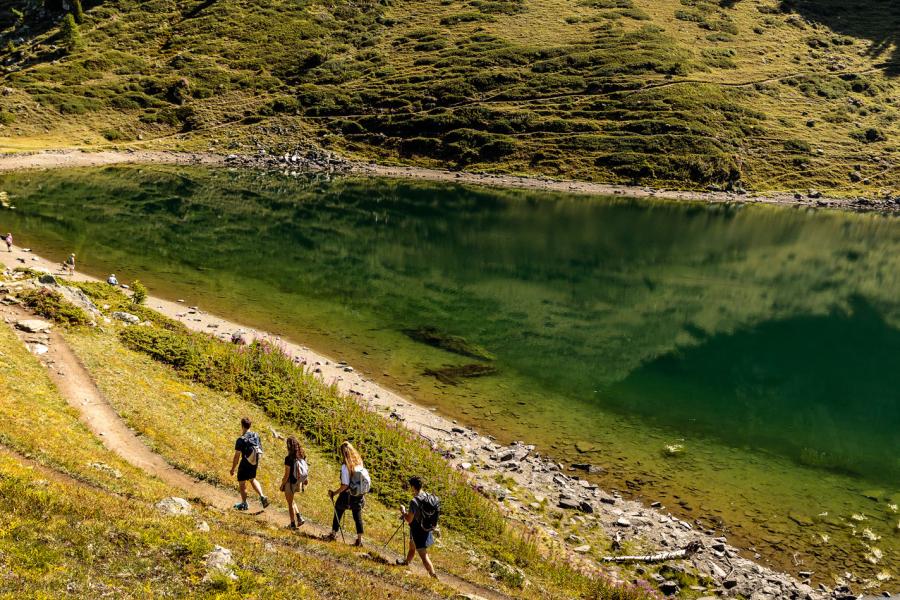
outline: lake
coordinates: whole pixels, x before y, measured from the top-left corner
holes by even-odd
[[[0,211],[0,229],[14,231],[16,242],[57,260],[75,251],[81,270],[102,277],[113,271],[123,283],[138,277],[155,293],[280,334],[352,363],[369,376],[407,396],[506,441],[525,439],[564,462],[588,462],[606,469],[595,481],[629,496],[662,502],[672,512],[723,532],[750,554],[790,573],[809,569],[833,584],[828,574],[849,571],[867,579],[899,574],[900,537],[900,220],[892,217],[753,205],[713,205],[616,199],[380,179],[339,178],[331,180],[224,170],[154,165],[0,174],[0,185],[16,209]],[[471,357],[423,342],[427,336],[476,350]],[[497,372],[472,379],[459,374],[473,363]]]

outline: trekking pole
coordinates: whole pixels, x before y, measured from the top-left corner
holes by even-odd
[[[341,519],[339,519],[337,514],[336,507],[336,501],[332,499],[333,505],[333,512],[335,520],[337,520],[339,526],[339,530],[341,534],[342,542],[346,543],[345,537],[343,532]]]
[[[383,547],[383,551],[386,551],[390,543],[394,538],[396,535],[400,530],[404,523],[401,521],[397,528],[392,534],[388,540],[384,545]]]

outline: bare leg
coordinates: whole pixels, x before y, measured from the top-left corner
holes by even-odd
[[[260,484],[256,479],[251,480],[251,484],[253,488],[261,498],[264,496],[261,485]]]
[[[296,524],[296,507],[293,500],[294,492],[285,490],[285,496],[288,506],[288,510],[291,524]]]
[[[423,564],[431,577],[437,578],[437,576],[432,563],[426,549],[419,549],[418,552]]]
[[[242,500],[245,504],[247,500],[246,481],[240,481],[239,484],[239,492]]]
[[[414,558],[416,553],[415,543],[410,539],[409,543],[407,555],[405,560],[406,564],[410,564]]]

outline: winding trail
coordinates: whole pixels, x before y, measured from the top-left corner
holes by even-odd
[[[78,411],[80,418],[108,449],[116,453],[136,467],[183,491],[186,496],[222,510],[231,510],[236,499],[236,492],[230,492],[199,480],[174,467],[150,449],[122,419],[102,394],[86,369],[54,326],[49,333],[48,351],[39,358],[47,368],[50,378],[68,404]],[[494,600],[508,600],[510,596],[477,585],[449,573],[438,571],[440,581],[462,594]],[[286,512],[271,509],[249,515],[280,527],[286,520]],[[315,541],[329,533],[330,529],[308,520],[300,533]],[[37,318],[24,310],[14,306],[2,306],[0,316],[7,317],[12,321]],[[371,546],[365,548],[374,560],[392,562],[400,555]],[[24,343],[35,336],[14,328],[19,339]],[[415,563],[409,567],[419,575],[428,576],[423,568]]]

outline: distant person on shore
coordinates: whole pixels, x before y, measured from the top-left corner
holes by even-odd
[[[364,532],[362,513],[365,503],[365,495],[371,488],[371,480],[360,455],[348,440],[339,447],[343,463],[341,467],[340,486],[337,490],[329,490],[329,496],[333,501],[336,496],[331,534],[326,539],[331,542],[336,539],[338,532],[341,528],[341,520],[345,511],[349,509],[352,513],[357,536],[354,546],[362,546],[362,536]]]
[[[119,284],[115,274],[110,274],[110,275],[107,280],[107,284],[114,286],[118,286]]]
[[[280,489],[284,493],[290,518],[289,529],[296,529],[306,523],[294,501],[295,494],[305,490],[308,480],[308,465],[305,451],[295,437],[291,436],[286,439],[287,454],[284,460],[284,473]]]
[[[259,496],[263,509],[269,505],[269,501],[263,493],[262,487],[256,479],[258,464],[263,452],[258,434],[250,430],[252,424],[248,416],[241,419],[242,434],[235,443],[235,451],[230,475],[234,475],[237,468],[237,477],[241,498],[241,502],[234,505],[235,509],[244,511],[248,510],[246,485],[248,480]]]
[[[8,252],[12,252],[13,240],[13,236],[11,232],[8,232],[4,238],[4,240],[7,246],[8,250]]]
[[[64,263],[64,270],[68,272],[70,276],[74,276],[75,268],[75,253],[71,253]]]
[[[424,491],[422,479],[418,476],[411,476],[407,482],[414,495],[407,510],[406,506],[401,506],[401,518],[409,524],[410,538],[408,552],[406,558],[397,560],[397,564],[404,566],[411,563],[416,553],[418,553],[425,568],[431,577],[437,578],[436,572],[428,554],[428,549],[434,542],[433,530],[437,527],[440,511],[440,501],[438,497]]]

